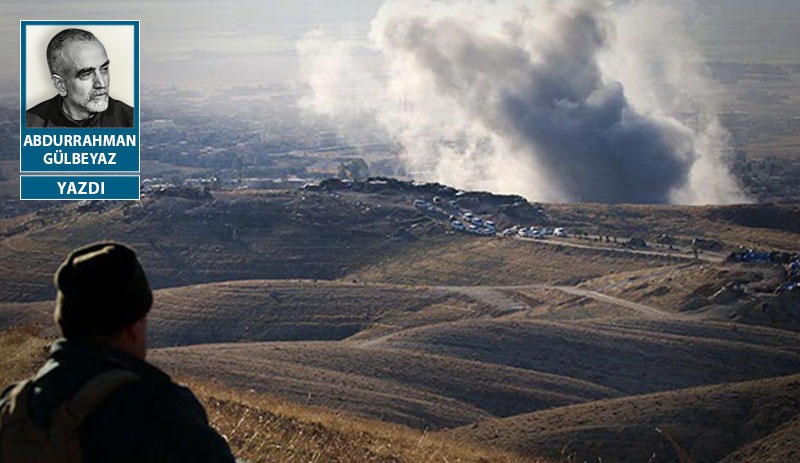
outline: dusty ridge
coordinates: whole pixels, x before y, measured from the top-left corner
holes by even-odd
[[[359,271],[353,276],[361,280],[405,284],[453,286],[493,286],[526,285],[535,283],[558,284],[570,284],[612,273],[634,270],[651,269],[683,262],[683,259],[664,256],[642,255],[599,248],[581,248],[546,244],[533,240],[489,238],[477,239],[464,236],[455,236],[450,239],[416,244],[405,254],[388,258],[382,262]]]
[[[656,321],[652,320],[629,318],[618,318],[605,320],[594,319],[589,321],[590,326],[610,331],[617,330],[642,334],[652,333],[654,335],[674,336],[691,340],[704,339],[710,342],[718,340],[734,344],[755,345],[783,351],[800,355],[800,335],[794,332],[763,327],[740,325],[731,322],[705,321],[699,322],[685,319],[663,320]],[[583,324],[583,321],[577,321],[576,324]]]
[[[206,377],[200,378],[176,377],[177,381],[188,384],[206,408],[210,424],[227,438],[235,455],[240,459],[252,462],[297,461],[331,461],[369,463],[433,463],[446,459],[452,461],[483,463],[510,463],[533,462],[530,458],[521,459],[513,455],[435,437],[430,433],[380,421],[359,419],[349,414],[308,407],[278,399],[267,394],[220,387]],[[33,375],[45,360],[49,342],[33,329],[13,329],[9,331],[0,331],[0,384],[6,385]]]
[[[674,391],[656,394],[601,401],[549,410],[497,420],[489,420],[447,432],[452,437],[522,453],[537,453],[558,459],[566,448],[573,461],[650,461],[659,463],[683,461],[681,455],[695,462],[740,461],[793,461],[792,455],[797,453],[798,434],[790,434],[797,431],[800,417],[800,375]]]
[[[639,270],[613,275],[608,275],[584,282],[578,288],[598,292],[608,296],[621,298],[633,303],[643,303],[679,317],[687,315],[697,319],[721,320],[800,331],[800,293],[796,291],[779,294],[777,289],[789,281],[788,266],[776,263],[760,262],[728,262],[716,264],[698,263],[663,267],[651,270]]]
[[[800,413],[791,420],[777,427],[774,431],[762,438],[750,443],[722,459],[719,463],[730,463],[746,461],[754,461],[766,463],[778,463],[796,460],[800,446]]]
[[[661,319],[684,319],[689,317],[669,312],[652,307],[639,303],[632,302],[599,293],[599,292],[569,287],[559,286],[555,288],[561,291],[581,297],[585,297],[621,306],[635,311],[648,318]]]
[[[579,228],[594,234],[622,237],[637,236],[652,242],[662,234],[672,235],[686,243],[696,236],[704,236],[720,240],[731,248],[741,245],[747,247],[762,248],[798,252],[797,237],[800,230],[800,210],[797,201],[779,204],[763,204],[720,206],[624,205],[584,204],[548,204],[544,210],[552,222],[565,224],[573,228]]]
[[[159,290],[156,295],[156,306],[151,316],[154,346],[168,346],[207,343],[291,340],[340,340],[378,325],[388,329],[400,326],[416,326],[473,315],[467,311],[434,311],[435,307],[446,305],[457,307],[469,305],[444,291],[387,285],[373,285],[304,281],[252,280],[209,284]]]
[[[776,331],[791,347],[774,347],[772,342],[753,336],[749,342],[726,339],[724,332],[733,330],[731,326],[717,323],[697,324],[704,334],[691,336],[663,333],[658,328],[621,330],[606,323],[589,320],[579,323],[546,322],[513,318],[497,320],[471,320],[409,330],[383,338],[375,347],[411,350],[560,375],[591,382],[629,394],[637,394],[791,374],[800,366],[800,355],[796,354],[800,341],[800,335]],[[738,333],[750,328],[738,327]]]
[[[296,343],[247,343],[220,345],[204,345],[155,350],[150,357],[169,371],[189,376],[207,377],[235,387],[272,393],[294,401],[339,409],[423,428],[440,428],[458,426],[493,416],[510,416],[528,411],[619,396],[614,390],[584,381],[561,376],[475,361],[402,350],[365,349],[356,344],[330,342]]]
[[[164,197],[117,205],[90,212],[79,212],[79,205],[69,203],[60,209],[48,210],[15,220],[29,224],[0,242],[0,266],[4,279],[0,292],[0,302],[28,302],[52,298],[52,274],[60,261],[69,251],[88,242],[110,239],[126,242],[137,250],[153,285],[158,288],[243,279],[335,279],[374,262],[383,255],[402,251],[416,236],[407,230],[420,216],[410,203],[372,207],[360,202],[312,192],[282,192],[257,195],[221,195],[216,199],[195,199]],[[425,233],[426,227],[416,227],[413,232]]]
[[[34,328],[52,335],[56,335],[56,329],[54,326],[53,314],[54,304],[51,300],[46,302],[22,303],[0,303],[0,331],[11,330],[15,328],[26,327]]]
[[[800,335],[762,328],[739,327],[735,333],[728,324],[638,320],[607,322],[556,323],[503,318],[467,320],[405,330],[376,339],[307,343],[259,343],[220,345],[201,345],[159,350],[153,356],[170,370],[193,376],[209,375],[231,386],[263,390],[297,400],[361,413],[416,426],[449,427],[492,416],[506,416],[599,399],[773,377],[795,373],[800,367]]]

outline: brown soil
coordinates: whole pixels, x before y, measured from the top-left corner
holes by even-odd
[[[797,447],[797,377],[800,357],[800,301],[796,292],[774,295],[775,286],[785,281],[784,268],[775,265],[722,263],[721,255],[740,246],[797,253],[800,229],[797,204],[714,207],[571,205],[531,205],[487,194],[473,194],[464,200],[471,210],[501,225],[547,225],[618,238],[641,237],[649,242],[644,250],[624,249],[620,244],[575,238],[540,241],[452,234],[445,213],[414,208],[413,199],[426,199],[430,186],[419,189],[406,185],[400,190],[217,193],[215,198],[159,197],[135,203],[68,203],[0,217],[0,329],[36,329],[40,336],[57,335],[52,325],[52,273],[68,250],[94,240],[115,239],[135,246],[155,288],[156,303],[150,315],[151,359],[169,372],[189,378],[202,378],[234,394],[250,390],[285,400],[422,428],[462,428],[452,434],[483,446],[523,452],[539,448],[565,461],[649,461],[677,461],[688,455],[695,461],[770,461],[792,461]],[[720,254],[705,251],[697,263],[685,251],[694,235],[720,240]],[[676,253],[650,243],[662,233],[675,237]],[[243,414],[248,404],[221,402],[220,413]]]
[[[793,461],[798,448],[797,426],[800,415],[800,376],[794,376],[673,391],[657,394],[594,402],[497,420],[489,420],[451,431],[446,434],[471,442],[483,442],[489,445],[521,453],[536,453],[557,459],[565,454],[573,461],[641,461],[663,462],[684,461],[698,462],[737,461]]]

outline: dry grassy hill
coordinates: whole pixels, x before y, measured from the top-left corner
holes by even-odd
[[[252,463],[325,461],[329,462],[390,463],[432,463],[446,461],[469,463],[546,463],[545,459],[522,458],[514,454],[452,441],[443,437],[393,424],[359,418],[345,413],[328,411],[281,400],[266,394],[221,387],[207,378],[180,377],[176,379],[188,384],[206,408],[210,423],[226,437],[236,457]],[[4,385],[31,376],[45,359],[49,343],[35,330],[29,329],[0,330],[0,384]]]
[[[413,426],[421,429],[459,426],[494,416],[508,416],[542,408],[583,402],[616,395],[613,391],[584,382],[510,368],[405,351],[366,350],[353,346],[330,343],[273,343],[267,344],[216,345],[155,351],[152,358],[167,369],[185,374],[209,376],[225,384],[271,394],[296,402],[355,413],[369,417]]]
[[[171,373],[192,380],[224,427],[249,422],[247,434],[236,437],[248,460],[328,458],[311,441],[301,455],[269,454],[256,434],[302,430],[344,452],[326,461],[442,461],[438,456],[414,457],[376,450],[376,445],[407,446],[409,440],[393,440],[278,419],[279,431],[264,424],[274,416],[253,397],[272,397],[279,402],[324,407],[331,416],[344,412],[422,428],[460,428],[451,435],[488,447],[525,453],[539,447],[562,461],[649,461],[682,461],[684,450],[696,461],[762,461],[789,456],[798,428],[797,374],[800,364],[800,308],[798,292],[772,293],[787,277],[780,265],[724,263],[711,252],[694,262],[686,244],[697,234],[720,240],[722,253],[739,245],[797,253],[800,224],[797,204],[698,207],[602,205],[530,205],[519,198],[460,192],[440,186],[379,180],[362,184],[302,191],[216,192],[214,196],[176,194],[147,198],[138,203],[67,203],[19,213],[4,210],[0,222],[0,333],[25,327],[55,336],[52,324],[52,273],[69,249],[99,239],[117,239],[136,247],[156,292],[150,323],[151,359]],[[500,225],[555,225],[620,239],[552,238],[541,241],[453,234],[447,216],[469,210]],[[626,237],[639,236],[650,241],[663,233],[676,238],[677,251],[651,244],[644,252],[621,246]],[[448,461],[483,461],[484,456],[447,453]],[[439,206],[415,207],[417,198]],[[14,350],[0,342],[1,354]]]
[[[493,316],[494,310],[461,295],[441,289],[343,282],[275,280],[252,280],[208,284],[158,290],[155,297],[157,301],[151,316],[152,332],[151,341],[155,347],[247,341],[341,340],[357,334],[371,336],[415,326],[422,326],[472,317]]]
[[[52,301],[43,302],[25,303],[0,303],[0,332],[17,328],[30,328],[43,333],[47,336],[54,336],[58,334],[54,324],[53,315],[54,305]]]
[[[776,293],[777,289],[789,279],[784,265],[759,262],[738,263],[732,262],[714,264],[694,262],[656,269],[638,270],[612,275],[608,275],[581,283],[581,287],[633,301],[646,303],[669,312],[688,315],[701,319],[734,321],[738,323],[767,326],[800,332],[800,292]]]
[[[0,243],[0,258],[4,280],[0,294],[0,301],[25,302],[52,298],[52,274],[63,256],[77,246],[97,240],[114,239],[128,243],[138,251],[154,287],[169,287],[208,282],[258,278],[277,279],[305,278],[331,279],[347,275],[354,269],[376,261],[386,253],[402,252],[408,241],[416,239],[407,227],[421,218],[409,203],[394,207],[377,208],[321,193],[305,192],[285,192],[241,195],[222,195],[218,198],[193,199],[167,196],[119,205],[96,204],[92,205],[68,204],[59,209],[51,209],[4,221],[6,237]],[[414,232],[425,233],[425,226],[416,228]]]
[[[505,416],[598,399],[789,375],[800,369],[800,335],[763,328],[741,327],[734,329],[729,324],[628,319],[559,323],[513,319],[487,319],[481,318],[409,329],[374,339],[305,343],[258,343],[193,346],[158,350],[153,357],[173,371],[194,376],[209,376],[232,386],[259,390],[327,407],[338,408],[416,426],[448,427],[491,416]]]
[[[431,325],[470,318],[502,316],[504,311],[458,292],[444,288],[344,282],[289,280],[243,280],[155,290],[153,308],[149,315],[150,336],[148,341],[152,347],[163,347],[250,341],[341,340],[352,336],[368,339],[413,327]],[[31,326],[51,335],[58,334],[52,326],[53,301],[27,303],[0,303],[0,330],[21,326]]]
[[[211,378],[225,385],[269,393],[292,401],[341,410],[421,428],[443,428],[457,426],[494,416],[507,416],[539,409],[617,396],[615,391],[586,382],[548,374],[487,363],[401,350],[368,349],[356,344],[315,342],[311,343],[256,343],[197,346],[156,350],[150,358],[177,374]]]
[[[572,282],[626,270],[644,269],[679,262],[674,258],[620,253],[607,250],[538,245],[528,242],[445,235],[448,220],[443,216],[413,208],[413,200],[423,193],[411,191],[396,192],[310,191],[219,193],[213,198],[155,197],[136,203],[114,204],[108,203],[66,204],[0,220],[0,267],[5,281],[0,290],[0,302],[27,302],[52,298],[51,276],[61,258],[76,246],[102,239],[116,239],[132,244],[139,252],[156,288],[245,279],[310,279],[363,278],[371,281],[434,284],[526,284],[536,282]],[[668,232],[684,238],[700,235],[717,237],[730,247],[741,245],[797,251],[797,206],[771,205],[762,213],[754,206],[719,208],[695,208],[664,206],[549,205],[533,210],[536,214],[512,214],[507,206],[486,196],[471,197],[471,208],[482,211],[486,219],[502,220],[501,226],[516,223],[521,225],[554,224],[625,237],[634,235],[652,237]]]
[[[544,411],[497,420],[489,420],[445,433],[471,443],[479,442],[520,453],[539,454],[558,459],[565,453],[574,461],[647,461],[657,463],[679,461],[697,462],[762,461],[786,462],[794,461],[799,447],[798,420],[800,416],[800,375],[680,390],[648,395],[601,401]]]
[[[786,350],[785,346],[798,346],[800,335],[774,330],[774,336],[785,341],[780,347],[758,336],[742,337],[742,341],[726,338],[725,332],[733,329],[729,326],[715,323],[696,324],[703,328],[689,337],[652,328],[662,322],[650,321],[647,330],[630,323],[621,328],[618,323],[587,321],[571,323],[509,319],[504,320],[471,320],[409,330],[383,338],[379,343],[380,348],[402,349],[502,365],[563,376],[589,382],[627,394],[636,394],[791,374],[800,366],[800,356],[794,349]],[[736,331],[749,330],[746,326]]]
[[[800,232],[800,207],[795,201],[790,203],[719,206],[679,206],[580,204],[547,205],[544,210],[553,223],[560,223],[595,234],[621,237],[638,236],[652,242],[662,234],[670,235],[687,243],[697,235],[720,240],[730,249],[741,246],[770,250],[780,250],[794,252],[800,250],[797,239]]]
[[[408,284],[470,285],[527,285],[535,283],[569,284],[609,274],[636,269],[649,269],[684,261],[673,257],[644,255],[610,249],[591,249],[557,245],[513,238],[495,239],[477,239],[466,236],[455,236],[446,240],[427,241],[413,245],[407,252],[386,259],[356,273],[354,277],[360,280],[369,281]]]

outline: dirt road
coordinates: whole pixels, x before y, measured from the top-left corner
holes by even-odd
[[[648,318],[659,320],[685,320],[690,318],[681,314],[666,311],[653,307],[642,304],[624,300],[594,291],[581,289],[573,287],[561,286],[555,286],[550,288],[559,290],[568,294],[585,297],[631,309],[636,311]]]
[[[717,263],[722,261],[726,256],[722,254],[705,251],[700,252],[696,260],[690,249],[685,249],[675,248],[670,250],[642,249],[637,249],[614,246],[607,246],[586,244],[573,241],[569,239],[558,238],[539,239],[520,237],[515,238],[528,242],[546,245],[571,247],[575,248],[643,255],[657,257],[667,257],[691,261],[698,260]]]
[[[646,305],[625,300],[594,291],[567,286],[555,286],[543,284],[515,286],[455,286],[437,287],[439,289],[464,295],[484,304],[494,307],[500,312],[504,312],[513,308],[524,309],[530,307],[509,295],[509,291],[532,289],[547,289],[560,291],[571,295],[588,298],[634,310],[638,312],[647,318],[658,320],[684,320],[690,318],[684,315],[670,312]]]

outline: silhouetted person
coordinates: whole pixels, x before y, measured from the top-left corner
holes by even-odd
[[[81,29],[65,29],[54,36],[49,43],[47,49],[47,61],[52,83],[58,93],[54,97],[35,106],[26,112],[26,128],[48,127],[134,127],[133,108],[124,103],[110,97],[110,62],[104,46],[92,33]]]
[[[98,243],[76,250],[67,257],[55,274],[57,293],[54,317],[64,337],[53,344],[48,360],[33,378],[5,390],[0,401],[0,460],[4,463],[47,463],[51,462],[120,463],[235,462],[228,444],[209,424],[204,409],[190,390],[173,382],[167,374],[145,361],[147,349],[147,316],[153,300],[146,276],[133,251],[124,245],[113,243]]]

